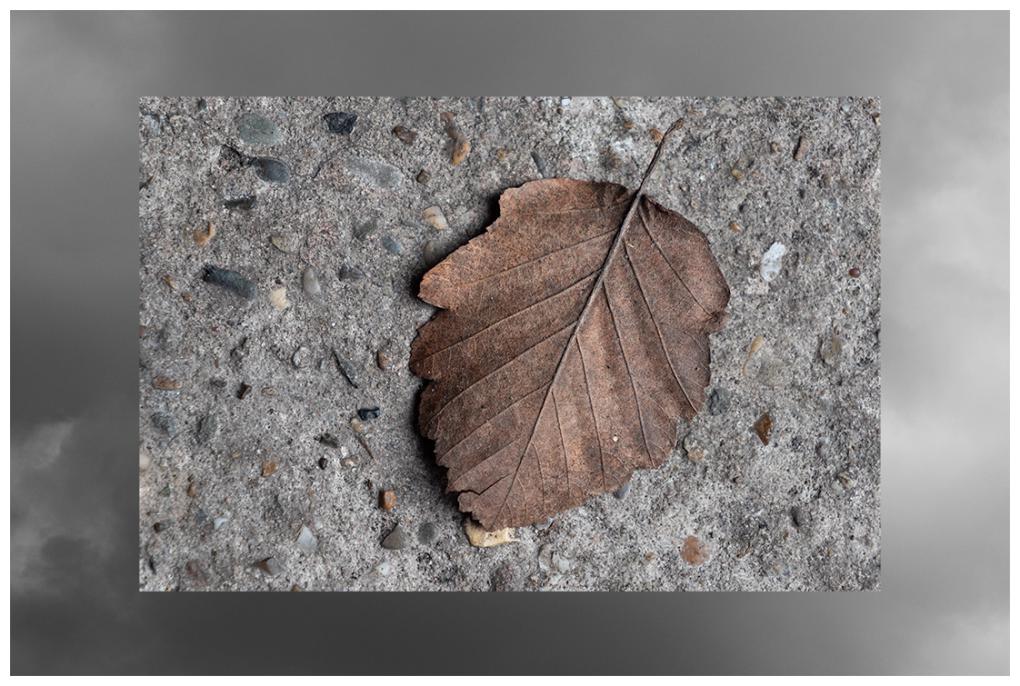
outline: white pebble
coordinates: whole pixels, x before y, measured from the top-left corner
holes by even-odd
[[[761,258],[760,271],[763,280],[769,282],[778,276],[782,267],[782,258],[787,252],[786,246],[778,242],[774,242]]]

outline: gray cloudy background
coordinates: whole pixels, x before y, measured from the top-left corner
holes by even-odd
[[[12,656],[14,672],[611,672],[1002,673],[1008,670],[1008,13],[894,14],[409,14],[21,13],[12,14]],[[882,99],[882,357],[882,591],[864,594],[144,594],[137,592],[137,101],[141,95],[450,95],[559,93],[633,95],[879,95]],[[491,629],[465,631],[456,624],[485,617]]]

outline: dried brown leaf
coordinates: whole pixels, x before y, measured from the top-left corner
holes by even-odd
[[[435,441],[437,463],[447,468],[448,490],[459,492],[459,506],[488,530],[532,524],[626,483],[634,469],[659,467],[675,446],[677,417],[691,419],[701,408],[709,378],[709,334],[722,326],[730,293],[704,235],[685,218],[643,195],[645,183],[664,145],[664,139],[636,193],[616,184],[564,179],[538,180],[502,193],[499,217],[484,233],[459,249],[423,276],[419,297],[443,310],[421,327],[411,349],[410,365],[414,373],[432,381],[422,395],[419,419],[421,433]]]

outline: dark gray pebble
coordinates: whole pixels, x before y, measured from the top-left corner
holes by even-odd
[[[210,414],[203,417],[199,420],[196,430],[196,440],[198,444],[203,445],[209,442],[217,434],[219,427],[219,423],[216,417]]]
[[[387,234],[382,237],[381,242],[383,247],[389,252],[395,255],[399,255],[402,254],[402,245],[394,238]]]
[[[274,145],[280,142],[281,136],[279,129],[275,123],[267,118],[256,113],[247,113],[238,118],[238,134],[243,141],[255,145]]]
[[[710,415],[720,415],[728,410],[730,397],[728,392],[722,388],[714,388],[710,395],[708,402],[708,410]]]
[[[363,421],[366,421],[376,419],[380,416],[380,407],[371,407],[369,408],[358,408],[357,413],[358,417]]]
[[[151,421],[154,426],[162,431],[169,436],[173,437],[176,433],[176,425],[172,416],[163,412],[157,412],[151,415]]]
[[[255,167],[256,172],[260,179],[269,182],[281,183],[286,182],[289,178],[290,173],[286,164],[281,161],[272,158],[262,157],[258,157],[249,159],[248,164]]]
[[[791,510],[791,518],[794,524],[798,528],[802,527],[810,522],[810,513],[807,508],[800,506],[794,506]]]
[[[340,280],[345,281],[359,281],[365,278],[365,273],[359,268],[356,266],[345,265],[340,267],[338,274]]]
[[[253,282],[238,272],[206,264],[203,275],[203,280],[231,291],[238,295],[247,299],[253,298],[256,293],[256,288]]]
[[[256,196],[252,195],[229,199],[224,199],[223,206],[227,209],[250,210],[256,206],[257,200]]]
[[[242,400],[249,394],[252,389],[252,386],[246,383],[242,382],[238,388],[237,393],[237,398]]]
[[[317,462],[318,466],[321,470],[325,470],[328,465],[328,459],[324,457],[321,457]]]
[[[324,119],[330,132],[336,134],[350,134],[353,130],[357,120],[358,116],[357,114],[345,112],[332,112],[324,115]]]
[[[400,524],[397,524],[393,530],[382,540],[381,544],[385,549],[395,550],[403,548],[406,544],[406,536]]]
[[[536,151],[532,153],[532,158],[539,174],[544,178],[547,176],[547,165],[543,157]]]
[[[434,523],[430,522],[424,522],[419,526],[417,534],[419,542],[425,544],[430,544],[437,538],[438,532]]]
[[[315,439],[322,444],[332,448],[340,448],[340,442],[337,437],[330,433],[324,433],[319,436]]]
[[[353,368],[351,364],[334,348],[332,350],[333,356],[339,372],[347,382],[349,384],[354,388],[359,388]]]

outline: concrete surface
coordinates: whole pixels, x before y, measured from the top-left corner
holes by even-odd
[[[858,590],[879,585],[879,105],[877,99],[499,98],[195,98],[143,98],[140,103],[140,397],[139,588],[146,590]],[[655,147],[651,128],[664,129],[679,115],[687,123],[665,152],[649,194],[688,217],[707,234],[732,291],[729,325],[711,338],[713,397],[693,423],[679,427],[678,449],[662,469],[638,472],[624,498],[604,494],[546,526],[518,530],[516,543],[483,549],[470,546],[456,505],[414,424],[421,382],[405,368],[409,343],[432,309],[415,298],[419,278],[427,268],[491,222],[500,191],[544,175],[615,181],[634,187]],[[254,282],[251,300],[202,279],[207,264],[235,271]],[[450,111],[472,147],[464,163],[454,167],[440,113]],[[421,214],[439,205],[451,228],[438,232]],[[766,411],[774,422],[768,446],[751,427]],[[317,273],[322,295],[309,295],[302,286],[308,266]],[[357,409],[378,406],[380,416],[352,429]],[[398,505],[390,512],[379,507],[379,491],[394,490]],[[345,117],[323,118],[339,111],[358,115],[350,133],[342,133]],[[410,145],[391,132],[398,124],[418,133]],[[333,357],[334,348],[359,386],[348,384]],[[379,349],[393,361],[388,371],[376,365]]]

